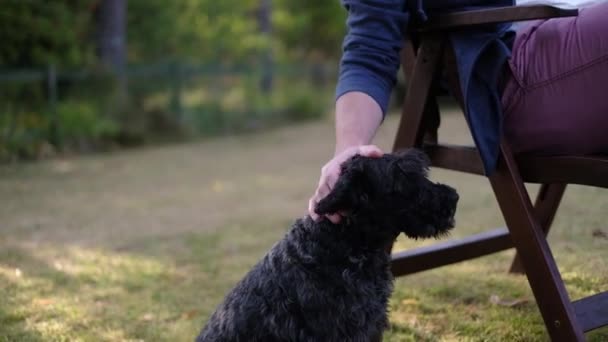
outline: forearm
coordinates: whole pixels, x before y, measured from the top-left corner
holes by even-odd
[[[348,10],[348,18],[347,22],[348,30],[343,43],[343,52],[340,63],[340,72],[336,92],[336,98],[340,98],[345,94],[352,92],[360,92],[369,95],[379,106],[382,113],[387,113],[390,94],[396,81],[397,71],[400,64],[399,53],[402,47],[403,39],[402,32],[407,23],[408,15],[405,5],[405,0],[341,0]]]
[[[369,144],[373,138],[383,118],[383,112],[377,101],[366,93],[357,91],[348,91],[336,100],[336,138],[335,155],[321,170],[321,177],[316,191],[309,201],[308,210],[310,216],[317,222],[320,218],[315,211],[320,200],[326,196],[333,187],[339,176],[342,163],[355,155],[361,155],[367,157],[380,157],[384,153],[377,147]],[[325,213],[325,217],[335,224],[339,223],[341,219],[340,213]]]
[[[400,63],[399,58],[403,38],[402,31],[406,24],[408,16],[404,0],[341,0],[349,11],[348,20],[348,32],[343,43],[343,53],[340,64],[340,74],[336,91],[336,139],[335,154],[339,153],[350,147],[370,144],[388,108],[390,94],[396,80],[396,74]]]
[[[362,92],[353,91],[342,95],[336,102],[336,138],[335,155],[350,147],[370,144],[376,132],[382,121],[383,116],[382,109],[374,99],[368,95]]]

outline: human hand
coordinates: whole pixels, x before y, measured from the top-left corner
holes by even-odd
[[[380,157],[384,154],[381,149],[374,145],[362,145],[360,146],[352,146],[338,153],[328,162],[321,168],[321,174],[318,186],[314,194],[309,201],[308,211],[310,216],[317,222],[320,218],[319,216],[315,211],[316,204],[322,199],[330,193],[340,175],[342,163],[356,155],[360,155],[368,157]],[[325,215],[332,223],[336,224],[341,221],[341,213],[335,213],[331,214]]]

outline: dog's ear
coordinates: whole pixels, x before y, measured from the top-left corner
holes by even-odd
[[[356,208],[361,202],[366,200],[367,197],[364,191],[366,184],[362,157],[356,156],[342,165],[341,175],[328,195],[316,204],[315,212],[320,215],[337,213],[345,211],[350,211]]]
[[[420,150],[411,148],[413,149],[402,150],[396,153],[396,156],[399,158],[397,164],[403,173],[413,173],[421,175],[426,177],[428,175],[428,171],[430,162],[428,157],[425,153]]]

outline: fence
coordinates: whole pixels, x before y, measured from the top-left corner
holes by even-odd
[[[52,66],[42,70],[0,71],[0,160],[20,158],[34,158],[49,150],[83,150],[101,148],[114,144],[141,143],[161,137],[186,137],[232,133],[264,127],[282,122],[307,119],[323,115],[331,102],[336,74],[335,66],[317,65],[276,65],[269,69],[261,70],[255,66],[198,65],[185,63],[160,63],[162,64],[129,66],[124,75],[117,77],[102,70],[58,70]]]

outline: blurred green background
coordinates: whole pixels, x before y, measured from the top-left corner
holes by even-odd
[[[332,155],[334,131],[331,115],[347,12],[337,0],[0,0],[0,303],[0,341],[191,341],[232,286],[283,236],[295,218],[305,214],[308,202],[318,183],[319,169]],[[525,277],[506,273],[514,252],[509,251],[398,279],[390,303],[391,326],[385,335],[385,341],[547,341],[547,334]],[[549,239],[572,300],[608,289],[608,198],[605,191],[572,185],[567,192]],[[453,239],[505,225],[486,178],[434,169],[432,179],[454,186],[461,194]],[[440,139],[459,144],[473,144],[461,111],[442,99]],[[392,115],[385,120],[373,143],[389,152],[400,118]],[[437,242],[399,239],[398,251]],[[589,341],[608,341],[608,326],[587,335]],[[392,97],[395,110],[403,96],[402,77]],[[154,144],[153,148],[125,149]],[[121,153],[95,153],[117,150]]]
[[[35,159],[62,154],[104,150],[168,140],[184,139],[254,130],[283,123],[317,118],[327,113],[331,105],[345,27],[346,13],[338,1],[250,0],[4,0],[0,11],[0,162]]]

